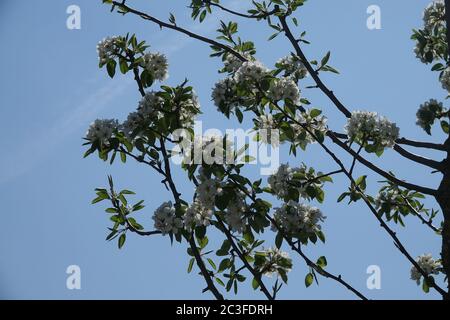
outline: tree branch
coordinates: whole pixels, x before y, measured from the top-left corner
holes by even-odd
[[[364,158],[358,154],[346,144],[339,139],[330,131],[326,134],[334,143],[338,145],[353,157],[354,157],[361,163],[373,171],[377,173],[390,181],[395,183],[401,186],[411,190],[415,190],[425,194],[435,196],[437,191],[433,189],[425,187],[406,182],[397,178],[391,174],[383,170]]]
[[[150,21],[160,26],[161,29],[166,28],[174,30],[184,34],[190,37],[220,48],[232,54],[238,58],[242,61],[248,60],[238,52],[228,46],[208,38],[197,34],[181,27],[165,22],[145,13],[132,8],[123,3],[116,1],[112,1],[113,5],[118,7],[125,11],[125,12],[134,14],[142,18],[142,19]]]
[[[216,7],[224,11],[237,16],[250,19],[263,19],[268,17],[277,12],[278,12],[278,9],[274,9],[271,11],[262,14],[256,15],[254,15],[246,14],[229,9],[223,6],[218,3],[214,3],[209,0],[204,0],[203,2],[205,7],[207,5]]]
[[[234,250],[237,254],[246,267],[257,281],[259,285],[261,290],[269,300],[274,300],[274,298],[270,293],[263,282],[261,277],[261,273],[257,272],[248,262],[236,244],[230,232],[225,225],[219,216],[216,215],[218,222],[222,228],[227,238]]]

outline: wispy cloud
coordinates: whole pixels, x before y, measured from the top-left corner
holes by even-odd
[[[4,183],[10,180],[18,177],[26,173],[32,169],[47,156],[68,137],[76,132],[80,131],[81,127],[93,119],[111,102],[123,93],[132,81],[112,81],[90,93],[87,97],[74,103],[75,107],[63,116],[54,123],[47,129],[30,137],[15,150],[11,150],[0,159],[0,166],[2,170],[0,173],[0,184]]]

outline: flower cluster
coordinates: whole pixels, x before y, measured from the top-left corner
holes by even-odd
[[[189,98],[188,98],[173,106],[172,111],[178,115],[179,121],[182,128],[190,128],[194,124],[196,115],[200,112],[200,103],[197,95],[194,90],[192,90]]]
[[[127,138],[130,140],[141,133],[138,130],[138,129],[151,124],[151,122],[155,121],[163,117],[163,113],[161,111],[164,100],[158,96],[155,91],[149,91],[151,92],[146,92],[145,96],[141,99],[138,105],[137,111],[133,112],[129,114],[126,121],[122,124],[121,128]]]
[[[258,130],[258,135],[261,141],[266,144],[273,145],[271,146],[276,147],[280,144],[279,130],[275,121],[272,114],[263,114],[257,118],[255,123]]]
[[[387,189],[384,189],[380,191],[378,195],[375,199],[375,206],[377,210],[383,209],[384,206],[390,206],[388,207],[396,206],[398,201],[397,200],[399,196],[401,196],[400,190],[396,188],[391,188]]]
[[[205,207],[199,201],[195,200],[189,207],[186,211],[183,218],[185,227],[188,231],[191,231],[193,227],[205,226],[205,227],[210,225],[210,221],[212,217],[213,213],[213,209]]]
[[[241,105],[246,105],[247,100],[251,100],[250,96],[255,96],[259,89],[256,84],[269,74],[269,70],[261,63],[255,60],[250,60],[243,62],[234,58],[229,58],[234,61],[227,70],[229,71],[230,75],[226,78],[216,83],[212,93],[212,99],[219,111],[224,113],[228,118],[233,109]],[[286,90],[285,95],[294,99],[296,98],[294,90],[294,92]]]
[[[281,199],[287,196],[290,186],[290,182],[292,179],[296,169],[292,169],[288,164],[281,164],[277,171],[273,175],[269,176],[268,181],[269,186],[276,196]]]
[[[308,72],[305,66],[297,57],[290,55],[284,57],[277,61],[276,66],[278,69],[284,71],[284,77],[290,77],[292,76],[297,81],[304,78],[308,75]]]
[[[289,257],[288,253],[280,250],[276,248],[270,248],[263,251],[256,252],[255,257],[255,265],[258,271],[267,276],[270,277],[274,274],[284,276],[291,271],[292,267],[292,261]]]
[[[201,206],[207,209],[213,209],[215,205],[215,200],[216,196],[222,193],[222,189],[221,182],[217,179],[204,174],[203,170],[201,170],[198,176],[199,184],[196,189],[197,200]]]
[[[230,202],[227,207],[224,218],[226,222],[230,227],[233,232],[243,233],[247,223],[247,219],[245,215],[247,208],[245,201],[245,195],[240,191]]]
[[[351,141],[354,141],[365,146],[370,140],[374,146],[383,148],[388,147],[393,147],[399,136],[399,129],[395,123],[390,122],[387,118],[378,116],[376,112],[357,111],[353,112],[351,117],[348,121],[345,129]]]
[[[424,11],[423,17],[424,25],[425,29],[430,30],[431,30],[437,26],[440,27],[445,27],[445,4],[443,0],[435,0],[429,4]]]
[[[297,141],[304,144],[312,144],[316,142],[317,134],[325,135],[328,130],[327,123],[327,118],[321,115],[315,116],[309,111],[298,113],[295,117],[295,122],[291,125],[294,131],[294,135]]]
[[[86,134],[86,139],[93,143],[98,143],[101,145],[109,145],[109,140],[112,136],[114,132],[119,126],[118,121],[114,119],[96,119],[90,126]]]
[[[259,81],[268,74],[269,71],[261,62],[257,61],[245,61],[241,66],[236,72],[234,76],[236,81],[242,83],[240,82],[253,81]]]
[[[268,95],[272,100],[277,101],[288,99],[294,103],[294,104],[298,104],[300,101],[300,91],[296,83],[290,78],[282,78],[278,79],[275,79],[272,84],[269,90],[269,94]]]
[[[154,225],[155,229],[161,231],[163,236],[169,233],[177,234],[179,230],[183,228],[183,223],[181,219],[175,215],[175,209],[170,201],[168,202],[164,202],[160,207],[156,209],[152,218],[154,221]]]
[[[195,136],[193,141],[189,140],[180,144],[181,152],[180,152],[183,156],[183,163],[188,164],[196,164],[200,165],[205,164],[209,165],[216,164],[233,164],[235,160],[235,154],[233,148],[233,142],[219,135],[207,135],[205,136]]]
[[[243,62],[241,59],[232,54],[228,54],[225,59],[224,62],[224,70],[229,73],[234,73],[242,66]],[[240,53],[246,60],[251,61],[252,59],[253,58],[249,55],[244,53]]]
[[[417,263],[424,272],[428,275],[438,275],[442,267],[440,261],[434,260],[431,254],[426,254],[428,255],[423,255],[419,256],[416,260]],[[412,280],[416,281],[418,285],[419,284],[422,277],[422,275],[417,269],[414,265],[411,269],[411,280]]]
[[[145,53],[142,58],[142,67],[146,70],[152,75],[155,80],[163,81],[168,78],[168,62],[166,56],[160,53]]]
[[[430,100],[420,105],[420,106],[416,114],[417,118],[416,124],[423,128],[426,132],[430,134],[431,127],[434,123],[436,119],[440,117],[444,110],[442,103],[434,99],[430,99]]]
[[[442,85],[442,88],[446,90],[446,91],[450,93],[450,67],[448,68],[446,68],[442,73],[441,78],[440,76],[440,81]]]
[[[222,80],[216,83],[212,93],[212,98],[219,111],[228,113],[234,108],[239,106],[240,99],[235,94],[236,88],[235,90],[236,83],[233,78],[229,77]]]
[[[424,23],[423,29],[415,30],[412,38],[417,41],[414,50],[417,57],[424,63],[430,63],[441,58],[447,54],[447,46],[445,16],[445,3],[441,0],[431,2],[424,11],[423,19]]]
[[[325,218],[320,210],[317,208],[290,200],[288,203],[283,204],[283,206],[277,209],[274,216],[277,226],[290,235],[298,235],[302,233],[311,234],[320,231],[321,227],[319,222],[323,222]]]
[[[98,43],[97,48],[97,52],[99,57],[99,61],[101,65],[103,65],[107,63],[110,59],[114,58],[117,49],[116,48],[116,44],[119,39],[122,37],[116,36],[112,37],[109,37],[105,38]]]

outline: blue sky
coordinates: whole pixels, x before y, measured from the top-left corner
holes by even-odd
[[[124,249],[119,251],[116,244],[104,241],[109,223],[103,207],[90,205],[94,188],[107,185],[106,174],[112,174],[118,186],[137,191],[136,201],[143,198],[148,206],[138,219],[151,230],[151,213],[164,200],[170,200],[170,196],[159,183],[159,176],[134,163],[108,165],[93,157],[83,160],[82,138],[90,122],[97,118],[123,118],[137,106],[139,95],[131,78],[119,76],[112,80],[98,68],[96,43],[106,36],[133,33],[150,44],[153,50],[166,53],[170,61],[169,85],[177,85],[187,76],[198,93],[202,104],[204,127],[224,129],[239,127],[235,121],[226,121],[209,100],[211,89],[220,76],[216,71],[220,66],[218,60],[208,58],[210,51],[208,46],[168,30],[160,31],[156,26],[130,15],[124,17],[110,13],[108,7],[92,0],[31,1],[17,0],[1,2],[0,37],[4,50],[0,50],[1,72],[0,118],[1,124],[0,190],[2,225],[0,236],[0,298],[59,299],[162,299],[166,298],[207,299],[211,295],[200,293],[205,283],[200,276],[185,273],[188,261],[185,244],[171,246],[168,237],[140,238],[136,236],[129,237]],[[325,75],[324,80],[350,109],[373,110],[387,116],[401,127],[401,134],[413,139],[442,141],[442,136],[429,137],[415,125],[415,113],[420,103],[432,98],[442,99],[446,96],[433,73],[416,59],[412,51],[411,29],[421,25],[422,10],[430,1],[416,0],[414,6],[407,0],[356,0],[334,1],[312,0],[297,13],[302,30],[307,30],[312,45],[305,48],[308,57],[320,59],[328,50],[332,50],[331,64],[341,71],[341,76]],[[434,292],[426,295],[409,278],[410,264],[399,253],[375,219],[362,204],[348,206],[336,203],[336,197],[346,189],[346,179],[338,178],[327,190],[326,203],[320,206],[327,217],[323,227],[328,239],[325,245],[309,246],[306,251],[313,259],[326,254],[329,272],[340,274],[369,297],[392,299],[439,298]],[[295,263],[288,284],[278,297],[288,299],[341,299],[354,298],[350,293],[332,281],[320,278],[320,284],[306,289],[302,283],[308,267],[296,256],[291,254]],[[173,11],[178,24],[213,38],[219,19],[230,20],[228,16],[220,14],[200,25],[190,20],[185,1],[129,1],[133,5],[164,19]],[[264,25],[238,20],[243,39],[255,39],[258,58],[269,66],[292,50],[282,36],[269,43],[265,41],[271,33]],[[407,229],[394,228],[414,257],[424,253],[439,254],[440,239],[412,218],[407,218]],[[373,161],[411,181],[435,187],[440,176],[430,174],[429,169],[411,164],[389,150],[382,158]],[[341,131],[345,120],[319,91],[307,90],[302,93],[324,110],[333,129]],[[314,146],[294,160],[282,155],[282,160],[295,165],[302,161],[323,171],[335,168],[319,148]],[[366,8],[372,4],[380,5],[382,15],[382,30],[369,31],[366,26]],[[382,272],[382,290],[366,290],[366,267],[379,264]],[[66,289],[66,267],[73,264],[80,265],[82,274],[82,290]],[[66,29],[66,8],[72,4],[80,5],[82,15],[82,30]],[[174,173],[181,191],[188,199],[194,190],[178,168]],[[264,298],[255,294],[249,284],[240,287],[238,298]],[[379,177],[369,174],[372,192],[377,190]],[[241,8],[251,1],[224,1]],[[257,168],[251,167],[247,172],[251,178],[257,179]],[[434,201],[427,201],[427,205],[438,209]],[[357,167],[357,174],[367,172],[361,167]],[[212,236],[212,245],[221,239]]]

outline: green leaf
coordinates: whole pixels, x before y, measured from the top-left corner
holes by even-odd
[[[325,256],[321,256],[317,261],[316,263],[319,267],[324,268],[327,266],[327,260]]]
[[[442,120],[441,123],[441,127],[444,132],[444,133],[449,134],[449,123],[446,121]]]
[[[225,287],[225,285],[223,281],[219,278],[216,277],[215,279],[218,284],[224,287]]]
[[[330,58],[331,54],[331,53],[329,50],[326,55],[322,58],[321,62],[321,66],[325,66],[328,62]]]
[[[119,237],[118,243],[118,247],[120,250],[123,246],[126,240],[126,234],[124,233]]]
[[[368,176],[364,175],[360,177],[355,181],[356,186],[360,187],[363,190],[365,190],[367,185],[366,183],[366,179],[367,177]]]
[[[191,258],[189,262],[188,268],[187,271],[189,273],[191,272],[195,261],[195,258]]]
[[[255,290],[260,286],[259,283],[256,278],[253,278],[252,283],[252,288]]]
[[[318,109],[311,109],[310,114],[310,116],[314,118],[322,114],[322,111]]]
[[[125,60],[121,59],[120,62],[120,70],[122,74],[126,74],[129,70],[129,68],[127,62]]]
[[[228,258],[224,258],[226,259],[223,259],[219,265],[219,267],[218,272],[221,272],[227,269],[231,266],[231,260]]]
[[[278,232],[275,239],[275,244],[278,249],[280,249],[282,245],[283,240],[283,236],[281,232]]]
[[[313,283],[314,278],[312,273],[308,273],[305,278],[305,286],[308,287]]]
[[[429,286],[426,280],[427,279],[424,279],[422,285],[422,289],[425,293],[429,293]]]
[[[116,69],[117,63],[115,60],[109,60],[107,64],[107,69],[108,75],[112,78],[114,77]]]
[[[208,263],[209,263],[214,270],[218,269],[217,268],[215,264],[211,258],[207,258]]]
[[[206,16],[207,12],[205,9],[200,15],[199,21],[202,22],[203,22]]]
[[[123,190],[119,193],[126,195],[135,195],[135,192],[128,190]]]

